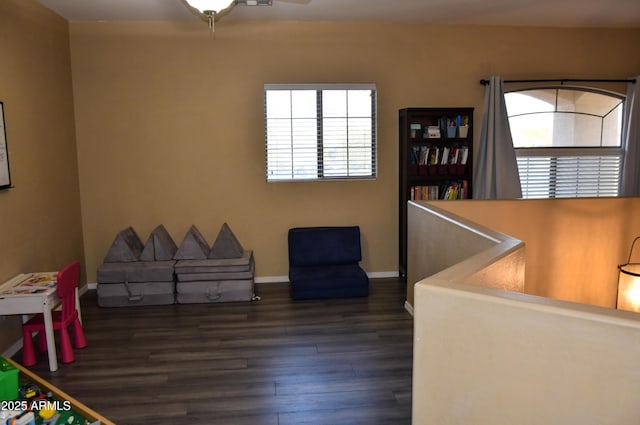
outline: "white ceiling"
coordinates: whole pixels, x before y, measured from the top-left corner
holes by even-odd
[[[533,26],[640,28],[640,0],[311,0],[306,4],[298,4],[293,0],[274,0],[271,7],[258,7],[236,6],[222,19],[229,20],[253,19],[383,21],[425,22],[431,23]],[[159,20],[180,20],[197,19],[181,0],[38,0],[43,4],[70,21]]]

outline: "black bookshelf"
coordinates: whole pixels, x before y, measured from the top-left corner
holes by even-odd
[[[399,269],[401,277],[406,277],[407,257],[407,204],[408,200],[470,199],[472,186],[473,144],[473,107],[461,108],[407,108],[399,110]]]

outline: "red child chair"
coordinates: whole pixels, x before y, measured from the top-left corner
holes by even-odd
[[[57,294],[61,301],[62,306],[61,310],[52,312],[53,329],[59,331],[60,341],[61,363],[69,363],[75,360],[70,337],[67,328],[73,324],[74,342],[75,348],[79,349],[88,346],[84,334],[76,305],[76,289],[78,288],[80,271],[80,263],[76,261],[65,266],[57,275]],[[30,367],[36,363],[36,359],[32,336],[32,332],[39,332],[39,349],[46,352],[47,346],[43,314],[37,314],[23,324],[23,364]]]

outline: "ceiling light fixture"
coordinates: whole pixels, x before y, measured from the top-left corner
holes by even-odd
[[[224,11],[228,10],[235,5],[248,6],[272,6],[272,0],[183,0],[183,2],[195,12],[206,17],[208,19],[209,27],[212,33],[214,30],[214,20]]]
[[[200,13],[204,15],[208,18],[209,27],[212,33],[214,30],[214,21],[217,14],[235,4],[235,0],[185,0],[188,5],[192,8],[196,10]]]

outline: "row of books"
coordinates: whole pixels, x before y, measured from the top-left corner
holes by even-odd
[[[410,191],[410,200],[445,200],[468,199],[470,198],[469,189],[467,180],[457,180],[455,181],[448,181],[439,185],[415,186],[411,186]]]
[[[441,148],[436,146],[415,146],[411,147],[410,165],[458,165],[466,165],[468,160],[469,150],[467,146],[446,146]]]

